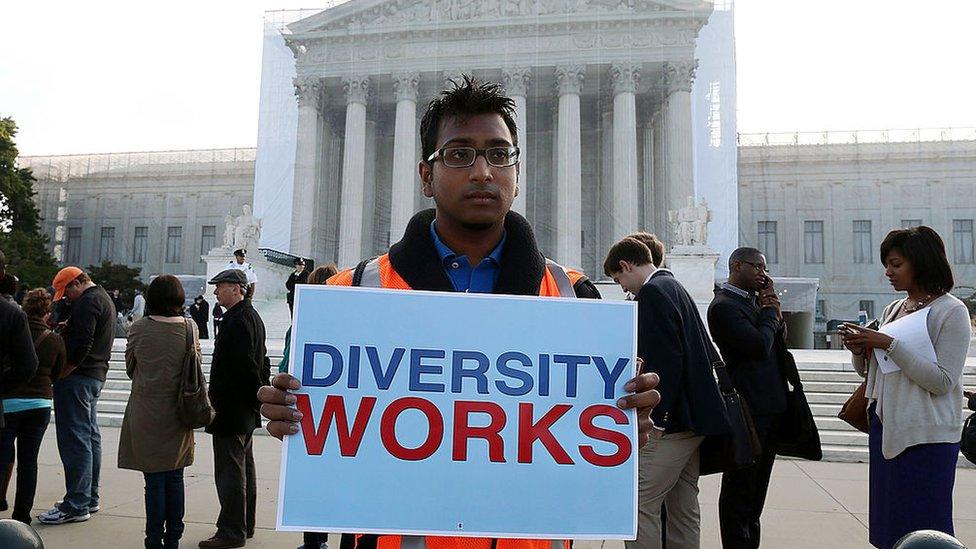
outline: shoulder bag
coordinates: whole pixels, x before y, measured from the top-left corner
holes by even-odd
[[[216,413],[210,403],[203,371],[194,346],[192,330],[189,319],[185,319],[186,325],[186,353],[183,366],[177,405],[177,413],[180,421],[186,428],[195,429],[205,427],[211,423]]]
[[[748,467],[754,464],[763,451],[747,404],[740,396],[731,381],[724,363],[720,360],[715,360],[712,365],[718,380],[718,384],[731,428],[729,434],[709,436],[705,438],[700,448],[700,475],[704,475]]]

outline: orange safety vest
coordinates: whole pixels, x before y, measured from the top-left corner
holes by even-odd
[[[363,268],[359,286],[376,288],[412,290],[408,284],[394,269],[387,254],[383,254],[367,262]],[[540,284],[539,297],[576,297],[574,286],[584,275],[578,271],[565,268],[551,260],[547,259],[545,273]],[[348,269],[333,276],[327,280],[327,285],[342,286],[353,286],[354,278],[356,269]]]
[[[440,536],[427,536],[422,539],[423,544],[411,544],[411,549],[571,549],[571,540],[509,539],[499,539],[468,537]],[[361,269],[361,277],[358,285],[365,287],[408,290],[412,289],[407,283],[394,269],[386,253],[367,262]],[[576,297],[573,285],[585,275],[577,271],[565,268],[552,261],[547,259],[545,273],[540,284],[539,297]],[[401,549],[401,535],[380,535],[375,537],[375,549]],[[342,286],[353,286],[356,269],[349,269],[335,275],[327,280],[327,285]],[[356,534],[353,549],[367,549],[373,543],[360,543],[373,536]]]

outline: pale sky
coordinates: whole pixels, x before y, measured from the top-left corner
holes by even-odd
[[[26,155],[256,146],[263,12],[268,9],[316,7],[313,0],[177,0],[152,4],[131,1],[5,0],[0,3],[0,21],[4,21],[4,47],[0,57],[0,116],[13,116],[20,127],[18,147]],[[976,2],[967,0],[741,0],[736,3],[738,126],[740,132],[795,131],[951,127],[976,127],[976,71],[972,70],[976,49],[972,26],[976,19]]]

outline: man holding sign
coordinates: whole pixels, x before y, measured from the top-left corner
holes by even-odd
[[[527,220],[509,209],[518,191],[519,160],[513,101],[501,94],[498,86],[467,79],[430,104],[421,124],[423,159],[418,166],[425,196],[435,199],[435,209],[418,213],[409,223],[402,240],[383,255],[331,278],[329,285],[456,292],[489,293],[527,296],[599,298],[599,293],[586,277],[543,258]],[[298,433],[302,414],[293,407],[298,398],[286,391],[302,388],[298,378],[279,373],[272,386],[260,389],[259,396],[270,434],[279,437]],[[535,539],[501,539],[440,537],[404,538],[382,536],[357,538],[359,545],[378,544],[382,549],[423,545],[440,548],[549,549],[551,541]],[[661,398],[654,389],[659,379],[652,373],[633,377],[622,386],[630,393],[615,403],[624,410],[637,409],[638,442],[646,442],[653,427],[649,413]],[[576,372],[617,374],[615,357],[575,357],[566,362],[565,396],[569,397],[570,371]],[[396,356],[365,350],[361,359],[365,373],[374,362],[391,368]],[[537,362],[562,360],[567,357],[557,354],[530,357]],[[500,356],[484,357],[499,368],[506,363]],[[402,359],[423,369],[422,358],[406,358]],[[532,381],[534,390],[541,394],[542,377]],[[342,349],[343,360],[352,361],[352,349]],[[531,427],[539,427],[538,413],[529,419]],[[463,327],[467,319],[458,316],[456,324]],[[410,321],[420,324],[424,316],[414,316]],[[586,332],[575,322],[572,331]],[[423,349],[404,350],[400,353],[415,353]],[[453,381],[445,373],[447,386]],[[508,502],[500,501],[495,504],[504,507]],[[634,369],[618,379],[626,379]],[[472,359],[480,365],[481,357]]]

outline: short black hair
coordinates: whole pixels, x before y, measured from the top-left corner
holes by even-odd
[[[625,261],[636,266],[640,266],[649,264],[653,264],[652,255],[651,251],[646,244],[639,240],[631,237],[626,237],[613,245],[610,249],[604,263],[604,272],[608,278],[621,271],[619,261]]]
[[[303,258],[299,257],[295,257],[293,260],[293,265],[304,264],[305,264],[305,260]]]
[[[517,126],[514,119],[516,105],[513,99],[503,94],[501,85],[491,82],[483,82],[470,75],[463,75],[461,82],[450,80],[453,89],[441,91],[441,95],[430,102],[420,124],[420,131],[422,150],[422,160],[426,161],[435,151],[441,122],[447,117],[454,117],[465,120],[473,116],[487,114],[497,114],[501,116],[512,136],[512,144],[517,146]]]
[[[951,267],[946,254],[944,243],[941,236],[933,229],[925,225],[911,228],[892,230],[880,245],[880,257],[882,264],[886,266],[887,257],[893,251],[897,251],[911,264],[914,281],[921,289],[930,294],[949,292],[955,285]]]
[[[179,279],[172,275],[164,274],[153,279],[149,285],[146,294],[146,314],[172,317],[183,316],[184,312],[183,308],[185,299],[184,289]]]
[[[732,269],[734,263],[739,262],[745,262],[763,255],[759,249],[751,247],[739,247],[733,251],[730,255],[728,262],[729,269]]]

